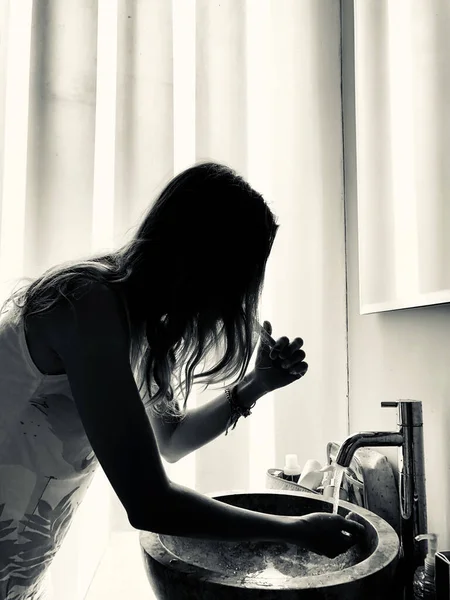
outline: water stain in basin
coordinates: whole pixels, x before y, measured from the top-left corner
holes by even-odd
[[[364,560],[368,556],[361,547],[355,546],[334,559],[327,558],[288,543],[258,542],[224,542],[165,536],[160,536],[164,545],[184,562],[226,575],[236,576],[246,583],[256,583],[260,585],[281,585],[288,584],[289,580],[295,577],[319,575],[348,568]]]

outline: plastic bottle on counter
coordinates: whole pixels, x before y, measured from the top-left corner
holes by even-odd
[[[432,533],[430,534],[424,534],[416,536],[416,541],[428,540],[428,552],[426,556],[424,566],[417,567],[413,581],[413,596],[414,600],[435,600],[436,596],[435,577],[435,557],[437,549],[437,535]]]
[[[298,462],[298,456],[295,454],[286,454],[285,457],[285,465],[283,471],[283,479],[287,481],[291,481],[292,482],[297,483],[300,477],[301,473],[301,468]]]

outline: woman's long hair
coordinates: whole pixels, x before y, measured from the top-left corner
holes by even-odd
[[[115,252],[60,265],[47,271],[43,275],[12,294],[3,307],[12,302],[23,318],[48,310],[64,295],[68,299],[90,281],[103,283],[123,293],[128,309],[131,345],[130,360],[142,397],[155,413],[180,420],[185,412],[186,402],[195,380],[202,379],[208,385],[234,377],[233,382],[239,381],[246,372],[257,338],[258,309],[266,265],[278,227],[271,211],[260,194],[233,170],[223,165],[209,162],[195,165],[174,177],[162,191],[142,221],[131,241]],[[212,353],[217,361],[201,373],[193,373]],[[178,381],[177,389],[183,391],[184,403],[181,411],[174,394],[173,381]]]

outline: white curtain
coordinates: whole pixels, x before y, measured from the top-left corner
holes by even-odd
[[[261,317],[273,321],[273,335],[303,336],[311,370],[303,380],[261,400],[251,417],[239,423],[236,429],[174,465],[167,465],[169,476],[202,492],[263,487],[267,468],[282,467],[285,453],[297,453],[301,462],[314,457],[324,462],[326,442],[343,438],[348,434],[344,206],[343,202],[340,25],[340,0],[78,0],[0,0],[0,167],[1,171],[0,272],[3,297],[21,276],[34,277],[53,264],[123,244],[159,190],[174,174],[199,160],[208,159],[234,166],[265,196],[282,224],[268,266]],[[128,527],[123,511],[104,475],[100,470],[51,569],[55,597],[76,600],[83,598],[112,532]],[[191,398],[190,406],[207,401],[218,392],[212,389]]]

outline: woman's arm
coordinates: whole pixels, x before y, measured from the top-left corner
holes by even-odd
[[[81,421],[94,452],[126,511],[131,525],[136,528],[162,533],[214,539],[271,540],[308,539],[307,524],[304,519],[296,519],[266,514],[230,506],[173,483],[168,479],[162,464],[155,437],[145,412],[129,362],[129,347],[126,327],[121,318],[119,301],[105,285],[93,284],[83,297],[73,301],[71,307],[64,299],[43,317],[45,332],[51,347],[60,357],[64,365]]]
[[[342,529],[357,534],[363,527],[340,516],[328,514],[309,515],[298,518],[266,514],[231,506],[178,485],[168,479],[162,464],[154,433],[145,412],[129,361],[129,341],[126,327],[121,317],[118,300],[106,286],[93,284],[83,298],[74,301],[71,307],[63,300],[44,316],[48,340],[63,362],[82,424],[94,452],[126,511],[131,525],[139,529],[168,534],[211,539],[243,540],[291,541],[331,556],[344,551],[354,542],[342,533]]]
[[[158,446],[163,457],[168,463],[173,463],[215,439],[225,431],[231,412],[230,405],[224,392],[212,400],[197,408],[187,410],[186,416],[180,423],[170,423],[155,415],[148,413],[151,424],[158,442]],[[266,392],[258,385],[251,372],[247,375],[237,385],[237,395],[240,407],[249,407],[255,401],[262,397]]]
[[[180,422],[170,423],[165,421],[160,417],[149,412],[150,421],[157,440],[160,451],[164,459],[171,463],[175,462],[211,441],[223,433],[227,426],[231,415],[231,408],[224,392],[213,400],[195,409],[188,410],[184,419]],[[254,369],[243,378],[237,386],[237,394],[238,404],[244,408],[250,407],[271,389],[262,383],[261,377],[257,378]],[[256,366],[258,362],[267,361],[271,350],[277,348],[278,352],[290,341],[286,338],[281,338],[277,343],[271,336],[271,324],[265,321],[264,326],[258,325],[259,332],[262,340],[256,359]],[[290,378],[292,374],[283,373],[284,378]],[[302,346],[297,344],[295,351]],[[279,372],[276,379],[280,380]],[[262,368],[267,370],[267,365]],[[291,346],[296,343],[297,338]]]

